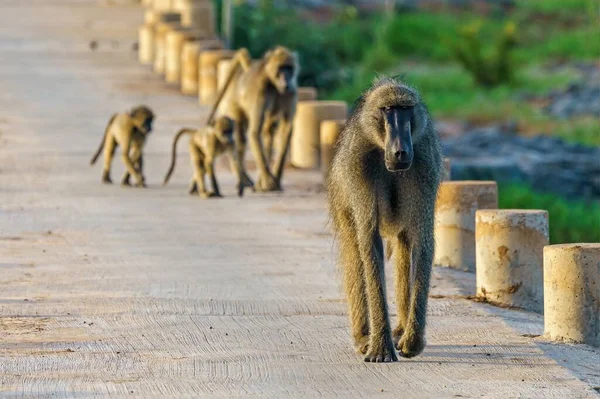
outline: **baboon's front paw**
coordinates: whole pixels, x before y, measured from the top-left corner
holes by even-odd
[[[355,338],[354,346],[357,351],[362,354],[366,354],[368,352],[369,346],[369,337],[368,335],[364,335],[358,338]]]
[[[207,192],[207,197],[210,198],[221,198],[223,197],[220,193],[210,192],[208,194]]]
[[[131,187],[131,182],[130,184],[129,180],[125,180],[121,182],[121,186],[124,187]]]
[[[105,178],[103,178],[102,181],[103,184],[111,184],[113,183],[111,179],[107,177]]]
[[[386,343],[382,343],[378,345],[369,344],[369,348],[365,356],[364,361],[367,362],[378,362],[376,363],[385,362],[394,362],[398,360],[395,351],[393,344],[392,345],[391,341]]]
[[[198,192],[199,197],[203,199],[206,199],[210,197],[210,193],[204,191],[202,192]]]
[[[423,334],[410,334],[407,332],[402,335],[396,346],[401,356],[407,358],[411,358],[420,354],[423,350],[425,346],[425,340]]]

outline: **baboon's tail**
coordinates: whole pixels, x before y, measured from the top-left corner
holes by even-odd
[[[233,64],[230,69],[228,76],[223,87],[219,93],[218,97],[214,103],[208,118],[207,121],[207,125],[212,125],[214,116],[218,107],[220,104],[226,92],[234,77],[237,73],[240,67],[245,71],[250,68],[250,61],[249,57],[248,50],[243,48],[238,50],[233,58]]]
[[[105,129],[105,131],[101,142],[99,147],[94,155],[90,161],[90,165],[94,165],[103,149],[109,129],[117,115],[118,114],[114,114],[109,121]]]
[[[176,134],[173,140],[172,146],[171,157],[171,163],[168,171],[164,179],[163,185],[167,184],[170,178],[170,177],[174,170],[176,161],[176,151],[177,143],[180,137],[184,134],[191,134],[195,132],[195,129],[189,128],[183,128]]]

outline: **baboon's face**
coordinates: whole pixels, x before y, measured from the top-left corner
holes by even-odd
[[[384,151],[384,157],[386,168],[390,171],[400,171],[410,169],[414,157],[413,145],[413,133],[415,126],[415,107],[418,101],[414,93],[409,89],[403,86],[394,84],[387,84],[376,88],[367,95],[365,106],[370,116],[363,122],[368,124],[367,128],[377,136],[377,141]]]
[[[131,112],[131,116],[134,121],[134,123],[139,130],[145,134],[149,134],[152,130],[152,126],[154,119],[154,115],[152,111],[148,107],[144,106],[140,106],[135,108]]]
[[[283,47],[278,47],[267,54],[266,72],[271,82],[280,94],[289,93],[295,91],[297,87],[297,79],[298,67],[296,55]]]

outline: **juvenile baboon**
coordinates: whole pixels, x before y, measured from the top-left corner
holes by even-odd
[[[259,173],[255,188],[259,191],[271,191],[280,190],[286,154],[288,150],[297,100],[297,77],[299,68],[296,54],[284,47],[278,46],[266,53],[260,61],[250,66],[249,70],[241,71],[237,68],[232,70],[209,116],[209,122],[217,111],[234,119],[236,126],[235,138],[238,146],[238,155],[243,163],[247,138],[249,142]],[[274,175],[270,168],[269,161],[274,135],[279,136],[279,146],[273,167]],[[242,180],[251,182],[245,171]]]
[[[176,150],[177,142],[182,135],[187,134],[191,135],[189,145],[191,162],[194,169],[194,173],[189,192],[191,194],[199,194],[200,198],[221,197],[220,192],[214,171],[214,166],[216,158],[221,154],[228,153],[232,155],[235,160],[234,164],[235,170],[239,173],[240,164],[235,153],[235,145],[233,135],[234,125],[234,121],[227,117],[220,117],[215,121],[214,126],[209,125],[201,129],[194,129],[186,128],[182,129],[175,135],[172,146],[172,154],[170,167],[164,179],[166,185],[174,169],[176,160]],[[212,191],[207,192],[204,179],[207,173],[211,181]],[[243,185],[240,181],[238,184],[238,195],[243,196]]]
[[[417,356],[425,346],[426,309],[434,249],[434,205],[442,173],[442,160],[439,140],[425,105],[415,90],[392,78],[380,78],[360,98],[340,137],[327,181],[328,203],[334,232],[339,244],[339,263],[343,270],[345,291],[348,300],[352,334],[356,346],[368,362],[387,362],[397,360],[394,345],[403,357]],[[388,242],[393,254],[398,319],[397,328],[391,330],[387,307],[384,274],[384,258],[382,237]]]
[[[121,185],[130,186],[130,176],[134,177],[137,187],[146,187],[143,172],[143,157],[142,150],[148,135],[152,129],[152,124],[155,117],[151,109],[143,105],[134,107],[129,113],[114,114],[109,121],[99,148],[90,161],[90,165],[94,165],[104,147],[104,164],[102,178],[102,183],[112,183],[110,176],[111,163],[117,146],[121,146],[122,150],[122,159],[126,169]]]

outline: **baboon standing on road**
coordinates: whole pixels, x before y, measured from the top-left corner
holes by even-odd
[[[427,303],[434,249],[434,207],[442,172],[442,160],[439,140],[424,104],[415,90],[396,80],[389,78],[380,78],[363,94],[343,131],[334,156],[327,183],[329,208],[335,234],[339,242],[339,262],[344,274],[344,284],[349,305],[352,334],[357,349],[364,354],[366,362],[388,362],[397,360],[394,345],[402,357],[412,357],[420,354],[426,344],[424,339]],[[393,251],[393,260],[396,271],[396,287],[398,322],[396,329],[391,330],[387,307],[384,273],[383,237]]]
[[[122,150],[122,159],[126,170],[123,178],[121,184],[125,186],[130,186],[130,177],[133,176],[137,187],[146,187],[145,180],[143,173],[143,157],[142,150],[148,136],[152,130],[152,126],[155,116],[151,109],[143,105],[132,108],[131,112],[115,114],[110,119],[99,147],[89,163],[93,166],[104,148],[104,163],[102,177],[102,182],[110,184],[112,181],[110,177],[111,164],[117,146],[121,146]]]
[[[236,143],[240,159],[243,163],[247,138],[258,170],[258,179],[254,186],[257,191],[280,191],[286,156],[290,141],[297,100],[297,77],[299,70],[297,55],[285,47],[278,46],[266,53],[260,61],[247,68],[243,67],[241,72],[235,62],[217,100],[213,106],[208,120],[210,124],[216,113],[229,116],[235,120],[236,130]],[[272,170],[269,164],[272,141],[274,135],[279,137],[279,147]],[[251,179],[244,173],[240,180],[249,186],[253,185]]]

